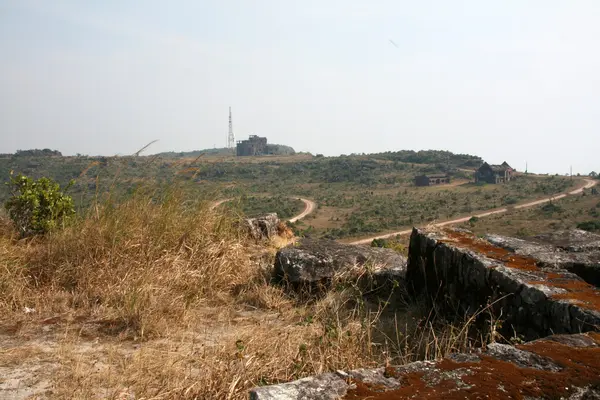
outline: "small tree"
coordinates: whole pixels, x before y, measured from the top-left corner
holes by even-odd
[[[26,176],[20,175],[11,178],[8,184],[11,188],[11,197],[5,204],[8,213],[22,237],[38,234],[43,234],[63,224],[67,218],[71,217],[75,212],[72,198],[64,194],[57,182],[48,178],[41,178],[36,181]]]

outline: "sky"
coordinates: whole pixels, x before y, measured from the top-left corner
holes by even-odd
[[[268,137],[269,142],[289,145],[300,151],[332,155],[403,150],[439,149],[478,155],[492,163],[506,161],[519,170],[556,173],[599,171],[600,163],[600,1],[594,0],[294,0],[138,0],[0,0],[0,154],[30,148],[54,148],[66,155],[82,154],[95,155],[131,154],[155,139],[148,152],[183,151],[226,146],[228,127],[228,107],[232,106],[236,140],[255,134]]]

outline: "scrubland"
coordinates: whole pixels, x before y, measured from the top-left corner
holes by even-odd
[[[177,190],[154,192],[140,190],[121,202],[107,201],[95,205],[65,228],[40,237],[18,239],[8,221],[3,217],[0,233],[0,398],[215,399],[244,399],[250,387],[295,379],[324,371],[398,363],[441,356],[450,351],[463,350],[481,339],[470,339],[468,324],[439,322],[422,303],[407,301],[400,288],[381,297],[364,296],[361,287],[353,282],[340,283],[327,294],[311,297],[296,295],[270,282],[270,271],[276,246],[273,242],[257,243],[248,239],[236,216],[225,209],[212,209],[207,202],[193,202]]]

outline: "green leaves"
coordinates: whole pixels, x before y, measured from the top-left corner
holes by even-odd
[[[41,178],[36,181],[24,175],[13,176],[8,184],[11,188],[11,198],[4,204],[9,215],[22,237],[46,233],[65,223],[67,219],[75,214],[73,199],[62,192],[59,184],[50,178]]]

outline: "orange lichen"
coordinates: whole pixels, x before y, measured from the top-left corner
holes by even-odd
[[[482,356],[480,362],[470,363],[459,363],[446,359],[437,364],[435,371],[409,373],[399,377],[403,384],[401,388],[382,393],[371,391],[366,386],[357,384],[357,389],[349,392],[345,399],[396,400],[410,398],[422,398],[452,400],[471,398],[504,399],[508,398],[519,399],[530,397],[541,398],[563,398],[572,395],[576,389],[600,384],[600,347],[573,347],[552,341],[540,341],[520,346],[519,348],[547,358],[563,369],[557,372],[519,367],[517,365],[488,356]],[[426,380],[436,375],[442,379],[438,384],[428,385]],[[600,334],[589,335],[597,344]],[[458,369],[463,370],[468,369],[470,374],[458,373]],[[457,371],[456,377],[450,378],[452,371]]]
[[[501,247],[496,246],[484,240],[478,239],[471,235],[460,232],[452,231],[447,231],[446,236],[451,240],[440,240],[441,242],[454,244],[458,244],[472,250],[479,252],[487,257],[504,263],[507,267],[529,271],[539,271],[536,260],[532,258],[515,254]]]
[[[589,284],[582,280],[576,280],[559,273],[542,271],[537,265],[537,261],[531,257],[517,255],[503,248],[493,245],[486,241],[478,239],[470,235],[461,232],[449,231],[445,233],[449,240],[441,240],[441,242],[450,244],[459,245],[478,252],[489,258],[502,262],[507,267],[521,270],[538,272],[540,276],[540,280],[526,282],[529,284],[534,284],[563,289],[567,292],[552,295],[551,297],[555,299],[575,300],[582,307],[600,311],[600,293],[597,288]]]

